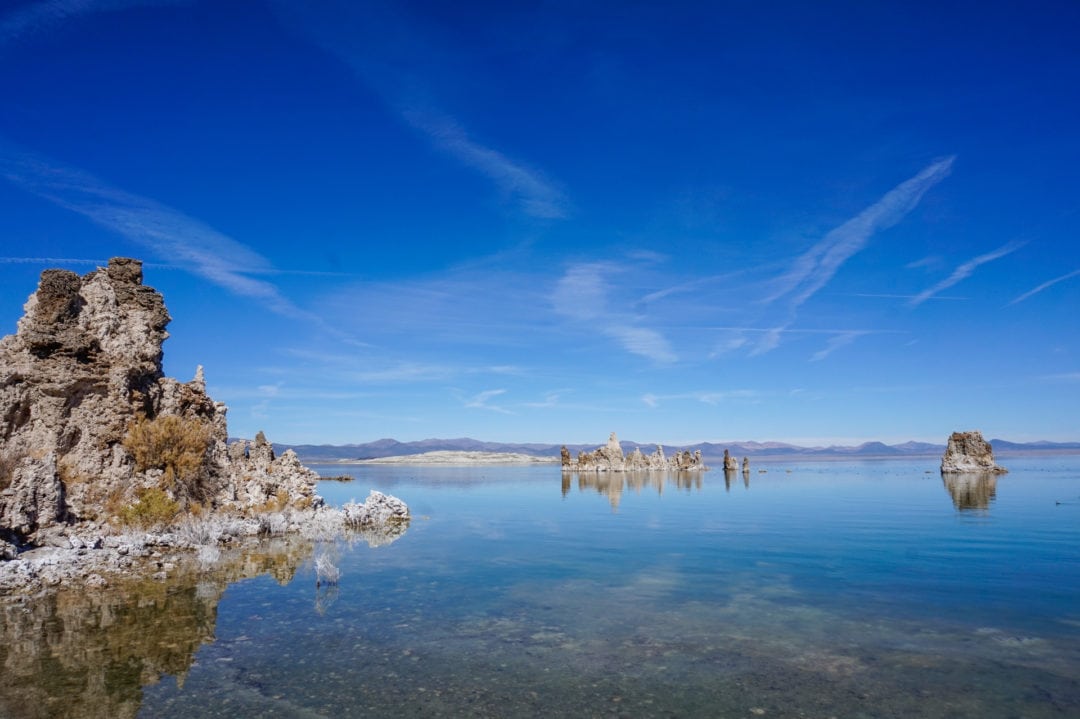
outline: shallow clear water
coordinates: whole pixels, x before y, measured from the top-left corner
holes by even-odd
[[[317,587],[310,560],[273,579],[264,575],[229,584],[222,595],[202,588],[212,619],[198,621],[188,667],[155,664],[125,707],[143,717],[547,716],[1080,717],[1080,457],[1011,458],[1010,473],[999,478],[946,483],[933,469],[935,461],[760,463],[749,474],[561,476],[557,467],[315,467],[327,474],[352,473],[355,483],[323,482],[320,491],[332,504],[365,497],[370,487],[394,494],[409,502],[414,518],[405,536],[384,547],[342,543],[300,550],[330,552],[342,573],[338,587]],[[162,601],[161,622],[178,610]]]

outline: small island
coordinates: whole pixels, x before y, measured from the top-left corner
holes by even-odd
[[[983,437],[979,430],[964,432],[953,432],[949,438],[946,449],[941,462],[941,474],[1003,474],[1009,471],[995,463],[991,445]]]
[[[707,471],[700,450],[693,452],[685,451],[679,452],[671,457],[666,457],[662,446],[658,445],[656,451],[649,455],[644,455],[637,447],[628,455],[624,454],[615,432],[612,432],[606,445],[591,452],[580,452],[574,460],[565,445],[561,447],[561,464],[563,472],[621,472],[644,471]]]

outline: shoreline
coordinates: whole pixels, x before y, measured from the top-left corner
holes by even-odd
[[[561,461],[559,457],[537,456],[520,453],[500,453],[476,451],[435,451],[411,455],[404,455],[376,458],[348,460],[337,460],[329,462],[318,462],[309,460],[310,464],[338,464],[359,465],[384,464],[467,466],[512,465],[557,464]]]
[[[287,538],[316,542],[358,538],[374,548],[394,542],[407,531],[411,520],[407,506],[397,498],[372,490],[364,504],[350,502],[340,507],[288,508],[281,511],[251,516],[212,514],[201,517],[188,517],[165,528],[133,530],[92,523],[77,523],[53,528],[37,545],[20,549],[13,557],[0,560],[0,602],[23,601],[62,587],[79,585],[90,590],[106,589],[116,581],[168,579],[177,568],[193,562],[201,568],[213,568],[229,550],[256,547],[266,541]]]

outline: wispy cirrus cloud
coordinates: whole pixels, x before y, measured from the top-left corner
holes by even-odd
[[[910,300],[918,296],[917,295],[905,294],[873,293],[843,293],[842,296],[848,296],[864,298],[899,299]],[[963,301],[971,298],[960,296],[947,296],[937,295],[932,298],[936,300],[957,301]]]
[[[657,408],[663,403],[669,401],[693,401],[710,405],[717,405],[731,401],[756,401],[762,397],[762,392],[755,390],[742,389],[738,390],[714,391],[701,391],[658,395],[653,393],[646,393],[641,397],[641,401],[650,408]]]
[[[44,257],[10,257],[0,257],[0,264],[70,265],[102,266],[108,263],[108,259],[68,258]],[[268,267],[260,270],[244,270],[252,274],[275,275],[293,275],[323,277],[355,277],[357,273],[351,273],[331,271],[313,271],[293,268],[281,269]],[[187,270],[185,266],[177,264],[158,262],[144,262],[143,267],[150,268],[172,270]]]
[[[566,391],[562,391],[545,393],[544,399],[540,401],[522,403],[524,407],[532,409],[543,409],[560,407],[562,394]]]
[[[565,316],[581,321],[588,321],[608,315],[608,284],[607,277],[621,273],[624,267],[612,262],[591,262],[585,264],[569,267],[558,281],[551,298],[555,311]]]
[[[543,219],[559,219],[567,216],[569,204],[563,193],[540,172],[510,158],[498,150],[482,144],[471,138],[459,124],[448,117],[414,109],[407,109],[401,114],[411,126],[420,130],[432,140],[438,148],[487,177],[505,196],[512,197],[526,215]]]
[[[669,341],[659,332],[649,328],[620,325],[615,325],[604,331],[618,341],[627,351],[650,359],[661,364],[668,364],[676,362],[678,358]]]
[[[513,414],[510,410],[498,405],[492,404],[491,400],[506,393],[506,389],[493,389],[480,392],[466,399],[463,405],[467,408],[480,409],[492,411],[505,414]]]
[[[1024,293],[1009,302],[1007,306],[1015,305],[1059,283],[1070,279],[1074,277],[1080,276],[1080,269],[1078,269],[1047,281]]]
[[[813,354],[810,361],[821,361],[837,350],[845,346],[850,344],[865,332],[846,332],[835,335],[828,340],[826,347]]]
[[[918,205],[924,194],[949,175],[955,160],[955,156],[949,156],[928,165],[914,176],[896,186],[863,211],[832,230],[794,261],[788,270],[773,281],[775,287],[762,301],[767,306],[781,300],[785,300],[786,316],[751,345],[750,356],[763,355],[779,347],[784,336],[792,326],[801,307],[831,281],[844,264],[866,246],[874,235],[897,224]],[[827,346],[810,357],[817,362],[862,335],[858,332],[842,332],[832,338]]]
[[[38,264],[61,265],[77,265],[102,266],[106,264],[108,260],[102,259],[68,258],[44,257],[0,257],[0,264]]]
[[[161,6],[187,4],[192,0],[45,0],[27,4],[0,17],[0,46],[24,37],[45,32],[63,23],[85,16],[143,6]]]
[[[935,255],[930,255],[910,262],[904,265],[905,269],[921,269],[928,270],[936,268],[942,265],[944,261],[942,257]]]
[[[607,262],[598,262],[570,267],[557,282],[551,297],[553,308],[559,314],[580,324],[588,326],[603,335],[618,342],[626,351],[649,359],[658,364],[670,364],[677,361],[678,357],[667,338],[657,330],[637,324],[631,313],[627,311],[613,310],[609,307],[609,285],[607,277],[626,272],[627,268],[617,263]]]
[[[293,0],[277,0],[274,4],[289,28],[300,28],[312,40],[347,65],[362,84],[377,93],[391,110],[409,126],[422,134],[440,150],[488,179],[506,197],[511,198],[523,214],[538,219],[561,219],[569,214],[570,202],[556,184],[541,172],[507,153],[479,140],[457,119],[440,109],[434,89],[440,81],[433,73],[452,74],[450,68],[457,64],[455,49],[440,41],[437,33],[409,17],[407,9],[397,3],[332,3],[317,6]]]
[[[786,335],[821,336],[829,336],[826,346],[811,356],[811,361],[819,361],[838,349],[865,335],[898,333],[900,330],[874,329],[794,328],[787,324],[770,327],[729,326],[707,328],[722,333],[722,337],[708,357],[713,358],[747,347],[749,356],[757,356],[775,349],[783,340]]]
[[[527,374],[522,368],[508,365],[465,365],[405,359],[391,359],[379,357],[374,349],[362,355],[355,353],[344,354],[300,348],[291,348],[283,352],[292,359],[301,361],[312,370],[315,375],[341,385],[385,385],[403,383],[436,382],[476,376],[511,377]]]
[[[312,316],[299,308],[283,295],[274,284],[251,277],[245,273],[273,270],[268,260],[253,250],[196,219],[154,200],[118,189],[81,170],[50,162],[26,153],[16,153],[0,149],[0,176],[30,192],[89,219],[95,223],[147,248],[158,256],[169,257],[172,262],[235,294],[259,301],[275,313],[291,317],[310,320]]]
[[[783,335],[788,329],[789,325],[783,325],[765,330],[761,335],[759,340],[754,345],[750,352],[750,356],[759,356],[769,352],[778,347],[782,339]]]
[[[829,282],[844,263],[863,248],[874,234],[895,225],[914,208],[928,190],[950,174],[955,157],[951,156],[930,164],[916,175],[895,187],[870,206],[829,233],[795,261],[793,267],[778,279],[779,288],[765,301],[770,303],[787,295],[792,308],[798,308]]]
[[[1045,381],[1055,382],[1076,383],[1080,383],[1080,372],[1069,372],[1045,375],[1040,378]]]
[[[959,265],[950,276],[915,296],[908,302],[909,306],[915,307],[930,299],[939,293],[970,277],[979,266],[1008,255],[1023,246],[1023,242],[1011,242],[992,251],[978,256]]]

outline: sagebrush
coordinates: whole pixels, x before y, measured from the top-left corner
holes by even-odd
[[[139,471],[158,469],[164,472],[163,478],[164,488],[187,502],[203,501],[209,498],[210,492],[207,462],[212,439],[211,427],[208,423],[196,418],[167,415],[152,419],[142,418],[132,423],[122,445],[132,455]]]
[[[146,529],[159,526],[166,526],[180,513],[181,507],[177,501],[173,500],[160,488],[154,487],[141,489],[137,493],[137,499],[135,503],[122,508],[119,513],[122,523],[127,526],[134,526]]]

